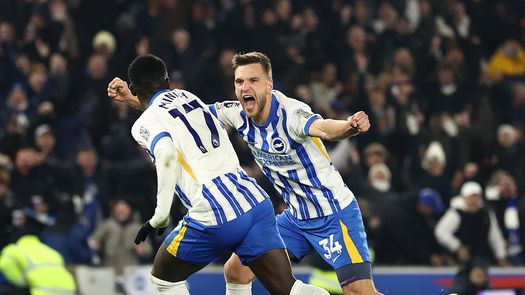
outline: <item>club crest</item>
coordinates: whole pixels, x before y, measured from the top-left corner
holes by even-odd
[[[282,139],[279,137],[275,137],[277,138],[273,138],[271,142],[271,147],[274,152],[279,153],[283,153],[286,151],[287,147],[286,142]]]

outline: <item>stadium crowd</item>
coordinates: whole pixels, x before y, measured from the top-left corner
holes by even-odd
[[[127,77],[127,65],[137,54],[154,53],[167,61],[172,87],[190,90],[208,103],[234,99],[231,60],[235,52],[260,51],[272,58],[274,86],[305,102],[325,118],[343,118],[362,109],[370,116],[372,131],[341,142],[326,142],[333,162],[359,201],[376,264],[421,265],[453,265],[479,256],[494,265],[524,265],[525,252],[525,2],[518,0],[335,0],[331,1],[295,0],[117,0],[1,0],[0,13],[0,249],[10,241],[10,235],[18,229],[20,215],[31,216],[43,224],[40,235],[41,240],[61,253],[68,264],[107,264],[121,270],[124,263],[152,262],[152,250],[161,240],[149,241],[155,245],[135,246],[131,239],[144,219],[154,214],[156,188],[155,169],[147,154],[134,143],[129,130],[140,112],[107,98],[106,87],[114,76]],[[277,213],[285,205],[256,166],[248,149],[238,137],[231,135],[244,168],[271,194]],[[177,200],[172,211],[174,223],[184,214],[183,206]]]

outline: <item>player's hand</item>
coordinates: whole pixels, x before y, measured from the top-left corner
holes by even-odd
[[[123,80],[116,76],[108,85],[107,89],[107,93],[109,97],[116,101],[120,102],[124,102],[133,107],[138,108],[140,104],[138,97],[134,96],[131,92],[126,81]]]
[[[134,241],[137,245],[146,240],[148,234],[154,230],[156,229],[151,225],[149,221],[145,223],[138,232],[136,236]],[[162,227],[157,230],[157,234],[160,236],[163,234],[166,228],[167,227]]]
[[[366,132],[370,129],[370,124],[368,116],[365,112],[361,111],[360,111],[348,117],[347,120],[352,128],[355,129],[360,132]]]

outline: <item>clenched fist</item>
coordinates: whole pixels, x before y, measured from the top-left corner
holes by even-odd
[[[358,131],[363,133],[368,131],[370,127],[370,122],[368,116],[365,112],[361,111],[360,111],[348,117],[347,120],[352,128],[356,129]]]
[[[123,80],[116,76],[108,85],[107,90],[107,95],[116,101],[120,102],[124,102],[130,106],[136,108],[141,108],[140,102],[138,98],[132,94],[128,86],[127,82]]]

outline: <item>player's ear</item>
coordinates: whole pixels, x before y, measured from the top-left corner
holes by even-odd
[[[271,93],[271,92],[273,89],[273,80],[268,80],[267,83],[267,93]]]
[[[130,82],[129,86],[128,86],[130,90],[132,95],[135,96],[137,96],[132,84]]]

